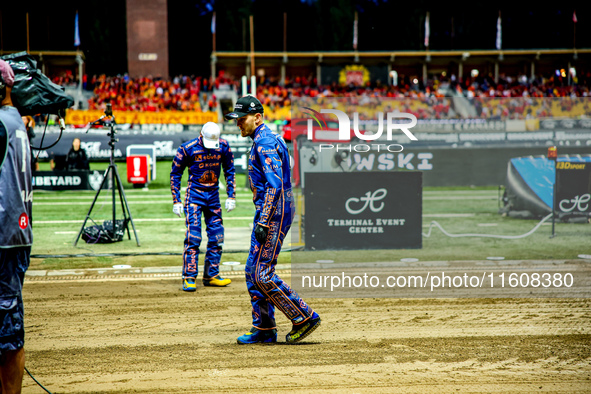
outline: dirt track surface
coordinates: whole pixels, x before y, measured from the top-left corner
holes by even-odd
[[[309,299],[305,300],[322,316],[322,325],[300,345],[285,345],[284,340],[292,325],[278,311],[277,318],[280,344],[272,345],[236,345],[236,338],[250,328],[250,305],[244,278],[236,278],[228,288],[208,288],[199,286],[196,293],[182,293],[179,279],[152,279],[131,280],[45,281],[25,281],[24,289],[27,369],[52,393],[296,392],[372,393],[531,392],[591,393],[591,299]],[[22,393],[44,393],[25,373]]]

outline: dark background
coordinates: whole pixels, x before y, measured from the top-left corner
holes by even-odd
[[[169,59],[171,75],[184,74],[209,75],[209,58],[212,50],[211,9],[217,12],[217,51],[250,51],[248,15],[254,15],[255,51],[283,51],[283,13],[287,11],[287,51],[351,51],[352,47],[354,12],[359,12],[359,51],[386,50],[423,50],[425,12],[430,11],[430,50],[468,49],[495,49],[496,21],[500,10],[502,18],[503,49],[560,48],[591,48],[591,2],[539,2],[532,4],[515,1],[469,1],[439,2],[418,0],[410,2],[375,0],[278,0],[168,0]],[[74,50],[74,16],[78,9],[81,43],[80,49],[86,54],[86,73],[115,75],[127,72],[126,21],[125,0],[89,0],[83,1],[65,0],[58,2],[41,1],[17,2],[5,0],[0,3],[0,51],[15,51],[26,50],[26,13],[29,13],[30,50]],[[576,41],[572,15],[577,10]]]

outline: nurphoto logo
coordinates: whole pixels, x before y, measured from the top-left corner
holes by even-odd
[[[372,133],[365,133],[359,130],[360,117],[358,112],[353,112],[353,126],[351,129],[351,121],[349,117],[345,112],[335,109],[321,109],[319,112],[307,107],[303,107],[313,119],[308,119],[307,126],[307,136],[308,140],[314,140],[313,121],[314,119],[322,131],[328,125],[322,114],[331,114],[336,116],[338,121],[338,139],[342,141],[351,141],[353,136],[362,141],[375,141],[381,138],[384,133],[384,112],[377,112],[377,119],[378,127],[376,132]],[[416,137],[409,129],[417,125],[417,120],[416,116],[410,113],[396,112],[388,112],[386,115],[386,141],[392,141],[393,132],[396,130],[403,132],[411,141],[418,141]],[[319,151],[334,149],[338,152],[342,150],[360,152],[367,152],[373,149],[379,151],[384,149],[390,152],[403,152],[403,146],[399,144],[394,144],[374,143],[370,144],[364,143],[358,143],[347,145],[319,144]],[[410,122],[399,123],[394,120],[407,119]]]

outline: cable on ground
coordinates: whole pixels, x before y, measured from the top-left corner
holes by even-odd
[[[41,388],[47,392],[47,393],[52,394],[50,391],[45,388],[42,384],[38,382],[28,370],[26,367],[24,368],[27,373]]]
[[[536,231],[545,221],[552,217],[552,213],[550,213],[539,222],[533,229],[526,233],[521,235],[505,235],[483,234],[452,234],[447,232],[439,223],[435,221],[431,221],[427,234],[423,233],[421,234],[425,237],[430,237],[433,226],[439,228],[443,233],[445,235],[449,237],[486,237],[490,238],[513,239],[518,239],[526,237],[530,235]]]

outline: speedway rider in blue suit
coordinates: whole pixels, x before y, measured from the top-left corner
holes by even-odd
[[[263,122],[264,109],[259,100],[252,96],[244,96],[237,101],[233,112],[226,115],[226,119],[235,119],[243,137],[250,136],[254,141],[249,155],[248,170],[250,187],[254,194],[253,199],[256,209],[251,237],[251,244],[245,270],[247,287],[251,298],[253,323],[252,330],[236,339],[239,344],[265,343],[273,343],[277,341],[277,333],[274,312],[275,307],[279,308],[293,324],[293,329],[286,335],[286,342],[291,343],[299,341],[306,337],[320,325],[320,317],[274,272],[278,256],[285,236],[290,228],[295,210],[291,186],[290,159],[287,146],[283,138],[272,132]]]
[[[208,122],[203,126],[200,136],[181,145],[178,149],[172,163],[171,176],[170,180],[173,199],[173,213],[180,217],[184,209],[187,226],[183,259],[183,291],[196,291],[196,279],[198,272],[198,262],[199,248],[201,241],[201,213],[204,215],[208,239],[207,250],[204,261],[203,284],[207,286],[226,286],[231,283],[231,279],[225,279],[219,276],[219,267],[224,239],[224,229],[221,215],[222,211],[219,195],[219,176],[223,168],[226,184],[227,199],[224,205],[228,213],[236,207],[235,194],[235,172],[233,154],[227,141],[220,138],[220,128],[216,123]],[[189,174],[184,206],[180,198],[181,184],[181,178],[186,167]]]

